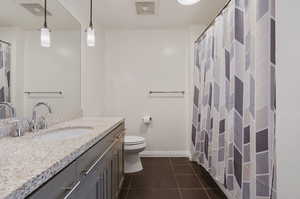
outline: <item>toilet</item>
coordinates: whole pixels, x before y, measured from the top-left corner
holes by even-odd
[[[146,146],[145,138],[136,136],[125,136],[124,142],[125,160],[125,173],[134,173],[143,170],[143,168],[140,157],[139,158],[139,153],[145,150]]]

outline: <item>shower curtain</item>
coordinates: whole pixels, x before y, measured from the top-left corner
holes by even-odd
[[[193,159],[206,169],[214,179],[223,185],[228,195],[237,199],[276,199],[276,167],[275,144],[276,97],[275,70],[275,0],[232,0],[219,16],[215,20],[214,24],[195,42],[194,94],[193,105],[192,137],[193,149]]]
[[[5,102],[9,102],[11,101],[10,96],[10,78],[11,64],[10,59],[11,61],[11,53],[10,46],[7,44],[0,41],[0,102],[7,101]],[[6,118],[6,115],[7,113],[4,107],[0,107],[0,119]]]

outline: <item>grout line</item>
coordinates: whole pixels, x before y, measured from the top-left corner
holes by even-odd
[[[152,187],[148,187],[146,188],[132,188],[129,190],[176,190],[179,188],[164,188]]]
[[[179,188],[182,190],[219,190],[216,188]]]
[[[179,189],[184,190],[220,190],[217,188],[179,188],[181,187],[177,188],[161,188],[153,187],[149,187],[147,188],[130,188],[130,190],[144,190],[149,189],[156,190],[160,190],[164,189],[165,190],[175,190]],[[122,188],[125,190],[129,190],[129,188]]]
[[[171,158],[168,158],[170,166],[171,166],[173,176],[175,180],[177,188],[179,194],[179,198],[182,199],[183,199],[182,191],[180,189],[179,184],[175,175],[175,171]]]
[[[153,187],[150,187],[146,188],[130,188],[130,190],[143,190],[147,189],[160,190],[162,189],[167,190],[177,190],[178,188],[163,188]],[[190,188],[186,187],[181,188],[179,187],[179,189],[184,190],[220,190],[217,188],[199,188],[195,187],[194,189],[194,187]],[[129,190],[129,188],[123,188],[121,189],[128,190]]]
[[[130,176],[128,188],[127,187],[126,193],[124,197],[124,199],[127,199],[129,194],[129,192],[131,188],[132,180],[132,176]]]
[[[173,175],[177,176],[193,176],[196,174],[192,173],[177,173]]]
[[[173,165],[180,166],[190,165],[190,163],[188,162],[184,162],[174,163],[172,162]]]
[[[200,178],[197,174],[193,167],[192,168],[193,174],[192,175],[196,176],[196,177],[198,181],[201,185],[203,188],[204,190],[206,188],[202,182],[201,182]]]
[[[196,177],[202,186],[204,187],[204,186],[201,181],[199,176],[197,174],[194,168],[192,167],[193,172]],[[203,189],[208,197],[208,199],[214,199],[212,198],[211,198],[207,190],[208,189]]]

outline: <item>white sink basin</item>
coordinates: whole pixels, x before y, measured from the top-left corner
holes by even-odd
[[[53,130],[51,130],[42,134],[36,136],[35,139],[46,140],[63,140],[76,138],[86,134],[92,133],[93,132],[93,128],[91,127],[71,127],[69,128],[64,128]]]

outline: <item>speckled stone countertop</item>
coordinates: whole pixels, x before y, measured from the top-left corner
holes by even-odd
[[[45,182],[64,168],[107,134],[114,128],[125,120],[122,118],[98,118],[81,118],[58,124],[46,130],[41,131],[36,134],[28,133],[25,136],[16,138],[10,137],[6,137],[0,138],[0,199],[23,199],[35,190]],[[37,137],[56,129],[67,128],[70,127],[91,127],[94,129],[90,132],[76,137],[65,139],[37,139]]]

